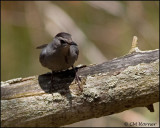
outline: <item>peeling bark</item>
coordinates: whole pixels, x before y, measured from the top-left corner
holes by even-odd
[[[81,85],[83,89],[83,92],[79,91],[79,89],[74,80],[75,75],[73,70],[69,70],[62,72],[54,74],[54,89],[52,93],[49,93],[49,89],[51,85],[50,81],[51,75],[50,73],[44,74],[39,76],[35,76],[26,78],[21,78],[10,80],[5,82],[1,82],[1,126],[4,127],[10,126],[23,127],[46,127],[61,126],[92,118],[96,118],[98,117],[105,116],[124,111],[136,107],[142,107],[149,106],[154,103],[159,101],[159,50],[154,50],[152,51],[137,52],[96,65],[91,65],[89,66],[76,68],[78,74],[81,78],[82,82]]]

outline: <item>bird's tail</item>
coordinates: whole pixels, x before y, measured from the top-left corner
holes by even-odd
[[[45,44],[41,45],[35,48],[37,49],[41,49],[45,48],[48,44]]]

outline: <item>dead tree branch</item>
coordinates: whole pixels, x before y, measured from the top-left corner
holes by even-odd
[[[149,106],[154,103],[159,101],[159,50],[152,50],[154,51],[134,52],[125,56],[108,61],[101,64],[96,65],[92,65],[85,67],[77,68],[77,72],[79,76],[81,76],[83,91],[84,92],[80,92],[78,87],[74,81],[75,74],[74,74],[73,70],[63,71],[65,72],[56,73],[54,79],[54,91],[51,93],[48,92],[51,83],[50,82],[51,74],[49,73],[38,76],[29,77],[10,80],[5,82],[1,82],[1,126],[4,127],[11,126],[22,127],[46,127],[61,126],[84,120],[98,117],[105,116],[124,111],[136,107],[140,107]]]

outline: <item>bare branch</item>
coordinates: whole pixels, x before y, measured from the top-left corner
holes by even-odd
[[[61,126],[84,120],[92,118],[104,116],[109,115],[123,111],[131,108],[149,106],[154,103],[159,101],[159,88],[158,90],[159,81],[158,77],[159,73],[159,50],[152,50],[154,51],[139,52],[135,52],[131,54],[118,58],[112,60],[98,65],[92,65],[85,67],[81,67],[77,68],[77,72],[80,77],[81,75],[82,82],[83,92],[80,92],[78,86],[75,84],[74,79],[75,74],[74,74],[73,70],[69,70],[55,74],[54,81],[54,91],[51,95],[48,91],[50,86],[50,82],[51,74],[49,73],[38,76],[36,76],[25,78],[21,78],[10,80],[5,82],[1,82],[2,86],[1,87],[1,122],[1,126],[30,126],[35,127],[39,126],[43,127],[56,126]]]

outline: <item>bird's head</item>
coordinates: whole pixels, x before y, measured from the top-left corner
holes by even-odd
[[[62,33],[58,33],[55,37],[55,39],[56,39],[61,43],[59,44],[63,47],[70,47],[70,45],[78,45],[74,42],[73,41],[70,34],[69,33],[61,32]]]

